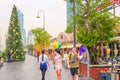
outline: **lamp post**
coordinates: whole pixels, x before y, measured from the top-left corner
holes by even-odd
[[[43,30],[45,33],[45,12],[42,10],[38,11],[37,19],[38,18],[40,18],[39,13],[41,12],[43,15]],[[43,42],[43,46],[44,48],[44,44]],[[45,39],[45,36],[44,37]]]
[[[40,18],[39,13],[42,12],[43,14],[43,29],[45,32],[45,12],[42,10],[38,11],[37,19],[38,18]]]
[[[74,29],[73,29],[74,31],[73,36],[74,34],[73,43],[73,47],[76,48],[76,29],[75,18],[74,19],[73,17],[74,23],[73,25]],[[71,2],[73,6],[72,7],[74,8],[73,11],[73,16],[75,17],[75,0],[70,0],[70,4]]]
[[[118,56],[120,56],[120,42],[119,40],[118,47]]]
[[[114,67],[113,62],[114,50],[114,44],[116,43],[113,43],[112,46],[112,67],[111,65],[112,69],[111,67],[112,71],[113,72]],[[113,3],[113,16],[115,19],[115,3]]]

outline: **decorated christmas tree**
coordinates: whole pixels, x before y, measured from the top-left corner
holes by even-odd
[[[24,55],[23,45],[21,37],[20,25],[18,17],[17,9],[15,5],[13,7],[11,16],[9,25],[7,37],[6,44],[6,51],[10,53],[11,57],[11,60],[20,61],[25,59],[25,53]]]

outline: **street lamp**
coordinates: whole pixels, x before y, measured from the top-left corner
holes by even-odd
[[[38,18],[40,18],[39,13],[41,12],[43,15],[43,30],[45,33],[45,12],[42,10],[38,11],[37,19]],[[44,48],[44,44],[43,42],[43,46]],[[45,36],[44,37],[45,39]]]
[[[45,12],[43,10],[40,10],[39,12],[38,10],[38,14],[36,18],[40,18],[39,13],[42,12],[43,14],[43,29],[45,32]]]

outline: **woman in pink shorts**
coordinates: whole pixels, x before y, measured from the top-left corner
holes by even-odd
[[[60,54],[60,50],[56,49],[55,48],[54,55],[55,53],[54,62],[54,67],[56,71],[57,79],[60,80],[61,80],[61,76],[62,64],[62,59]]]

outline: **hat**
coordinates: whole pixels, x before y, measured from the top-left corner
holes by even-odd
[[[56,52],[60,54],[60,49],[55,49]]]

